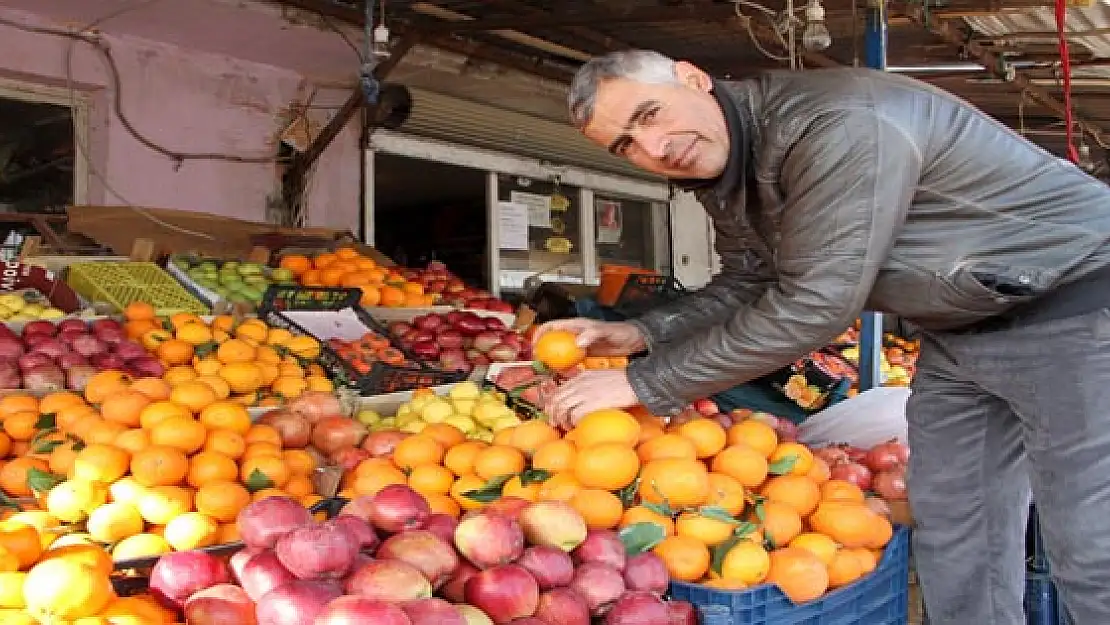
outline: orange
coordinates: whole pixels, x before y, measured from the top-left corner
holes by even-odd
[[[57,475],[63,475],[69,477],[72,473],[73,463],[77,455],[76,442],[70,441],[55,448],[50,454],[48,461],[49,467],[49,471]],[[125,449],[132,450],[122,445],[117,445]]]
[[[767,424],[753,419],[747,419],[733,425],[727,432],[727,445],[743,444],[759,452],[766,458],[770,458],[778,444],[778,437],[774,428]]]
[[[621,521],[624,512],[622,503],[618,497],[612,493],[604,490],[585,488],[575,493],[568,503],[581,514],[588,527],[594,529],[608,529],[616,527]]]
[[[189,468],[186,478],[187,483],[194,488],[199,488],[204,485],[213,482],[234,481],[239,473],[237,464],[230,458],[214,452],[206,452],[202,451],[194,455],[190,460]]]
[[[502,497],[514,497],[533,502],[538,501],[539,491],[543,482],[531,481],[525,486],[520,475],[515,475],[503,485],[501,493]]]
[[[449,493],[451,486],[454,482],[455,476],[450,470],[437,464],[421,464],[413,468],[408,476],[408,485],[414,490],[422,495],[439,494],[443,495]]]
[[[0,549],[5,551],[15,556],[19,563],[19,568],[25,570],[38,560],[42,552],[42,541],[37,530],[29,526],[7,521],[0,524]]]
[[[850,482],[842,480],[830,480],[820,486],[822,500],[827,501],[839,501],[861,503],[865,503],[865,494],[858,486]]]
[[[167,382],[159,378],[148,377],[136,380],[130,385],[130,390],[139,392],[152,401],[168,400],[172,389]]]
[[[70,391],[57,391],[45,395],[39,402],[36,410],[41,414],[45,415],[50,414],[56,414],[60,410],[67,407],[78,405],[86,405],[86,403],[80,395]]]
[[[538,493],[538,500],[543,501],[569,501],[582,487],[572,472],[557,473],[543,482]]]
[[[165,363],[169,365],[183,365],[191,362],[194,351],[194,346],[186,341],[174,338],[163,341],[159,343],[155,351],[156,355]]]
[[[279,376],[271,383],[270,390],[275,394],[286,399],[294,399],[304,393],[308,388],[308,382],[303,377],[297,376]]]
[[[143,449],[147,448],[150,444],[149,432],[140,428],[126,429],[113,440],[112,444],[132,454]]]
[[[98,614],[108,603],[114,594],[109,577],[82,563],[61,559],[51,559],[34,566],[27,574],[23,584],[23,596],[26,603],[27,613],[37,617],[40,622],[68,622]]]
[[[321,349],[317,340],[309,336],[297,336],[289,340],[286,347],[293,355],[311,360],[319,357]]]
[[[223,364],[253,362],[256,356],[256,348],[240,339],[230,339],[221,344],[217,351],[217,357]]]
[[[203,449],[209,451],[219,453],[233,459],[237,460],[242,457],[246,449],[246,443],[241,434],[226,430],[210,430],[207,435]]]
[[[575,479],[586,488],[596,488],[604,490],[617,490],[626,487],[635,480],[640,470],[640,460],[632,447],[621,443],[603,443],[596,445],[582,448],[576,455],[574,470]]]
[[[291,474],[283,489],[292,496],[297,498],[309,495],[314,494],[315,487],[312,481],[308,476],[297,474]]]
[[[378,306],[382,299],[381,291],[377,287],[370,285],[360,285],[361,295],[359,302],[360,305],[368,308]]]
[[[273,487],[282,488],[292,475],[280,457],[268,456],[257,456],[252,458],[244,460],[241,465],[239,475],[241,480],[249,486],[256,473],[261,474]]]
[[[125,390],[130,382],[130,377],[120,371],[104,371],[96,374],[89,379],[84,390],[85,399],[91,404],[99,404],[110,395]]]
[[[146,334],[151,331],[159,328],[155,321],[146,319],[128,321],[124,324],[124,328],[127,338],[134,340],[139,340]]]
[[[291,449],[282,451],[282,459],[289,468],[292,475],[297,475],[310,476],[316,468],[316,461],[310,453],[302,449]]]
[[[462,509],[458,503],[450,495],[434,494],[430,495],[424,495],[433,514],[445,514],[452,517],[457,518],[461,515]]]
[[[147,487],[179,484],[186,477],[189,467],[189,461],[183,451],[177,448],[161,445],[153,445],[138,452],[131,458],[130,467],[131,474],[139,484]]]
[[[862,572],[865,575],[874,571],[878,567],[879,559],[872,551],[865,548],[842,548],[839,553],[846,553],[855,556],[860,563]]]
[[[555,473],[572,470],[577,452],[574,443],[563,439],[549,441],[537,448],[531,459],[532,468]]]
[[[727,541],[733,534],[738,523],[732,523],[704,516],[695,512],[684,512],[678,516],[675,522],[675,533],[679,536],[684,536],[696,539],[710,547],[714,547]]]
[[[387,458],[380,458],[371,457],[362,461],[355,467],[354,474],[355,478],[363,477],[365,475],[371,474],[381,469],[388,470],[397,470],[397,467]]]
[[[259,345],[263,343],[268,339],[269,333],[269,328],[265,323],[258,319],[247,319],[240,324],[235,330],[235,337],[239,339]]]
[[[677,433],[693,442],[697,452],[697,457],[701,459],[712,457],[725,448],[727,441],[727,434],[724,429],[716,420],[701,418],[686,422],[677,428]]]
[[[759,544],[749,541],[740,541],[727,552],[721,562],[721,578],[729,580],[736,580],[748,585],[756,585],[762,583],[769,573],[771,558],[765,549]]]
[[[743,510],[746,503],[746,493],[742,484],[731,476],[710,471],[709,476],[710,491],[705,505],[723,509],[732,516],[738,516]]]
[[[37,411],[26,411],[24,412],[17,412],[6,416],[2,421],[3,430],[10,436],[13,441],[30,441],[36,434],[36,425],[41,417]]]
[[[394,484],[402,485],[407,484],[407,478],[403,472],[396,468],[379,466],[375,469],[358,476],[355,480],[353,490],[359,495],[372,496],[377,494],[380,490],[386,486]]]
[[[73,469],[73,477],[80,480],[97,481],[105,484],[109,484],[122,477],[127,473],[130,460],[130,456],[127,451],[107,444],[90,444],[80,450],[74,460]]]
[[[39,561],[46,561],[52,559],[62,559],[83,564],[103,575],[110,575],[113,569],[113,562],[105,550],[98,545],[86,544],[75,544],[48,550],[43,553]]]
[[[559,431],[546,422],[540,419],[533,419],[524,422],[512,429],[512,434],[510,445],[516,448],[528,456],[532,456],[538,448],[547,443],[555,441],[560,439]]]
[[[228,430],[242,435],[248,432],[252,424],[250,414],[245,406],[229,401],[216,401],[205,407],[199,414],[199,422],[210,430]]]
[[[808,517],[816,508],[821,499],[820,487],[806,476],[785,475],[770,478],[762,488],[762,494],[768,500],[783,503],[793,508],[802,517]]]
[[[883,532],[883,522],[890,523],[874,512],[864,504],[840,501],[822,501],[809,519],[812,529],[827,535],[844,547],[851,548],[866,547],[875,549],[872,545]]]
[[[762,513],[762,520],[756,512],[753,520],[759,521],[765,538],[771,542],[775,547],[786,545],[802,532],[802,522],[801,518],[793,507],[777,502],[770,501],[754,508]]]
[[[321,279],[321,272],[316,269],[309,269],[301,274],[300,277],[301,284],[305,286],[316,287],[320,287],[324,285]]]
[[[218,401],[228,399],[231,395],[231,389],[229,384],[217,374],[215,375],[200,375],[195,380],[208,386],[212,389],[216,396]]]
[[[864,575],[864,563],[858,555],[850,550],[839,550],[834,553],[830,561],[826,563],[829,580],[829,589],[835,589],[853,583]]]
[[[108,397],[101,403],[100,410],[102,417],[106,420],[122,424],[129,427],[138,427],[140,423],[140,416],[143,409],[151,403],[151,399],[143,393],[136,390],[128,390],[115,393]]]
[[[675,433],[665,433],[641,443],[637,448],[637,452],[642,462],[646,463],[654,460],[666,458],[678,458],[697,459],[697,448],[691,440]]]
[[[232,480],[216,480],[200,486],[195,495],[195,506],[197,511],[219,522],[228,523],[235,521],[240,511],[250,503],[251,496],[247,489],[240,484]]]
[[[144,407],[140,414],[139,421],[142,428],[151,429],[160,422],[171,417],[191,418],[192,414],[190,410],[183,405],[167,400],[155,401]]]
[[[224,365],[219,372],[219,377],[227,383],[233,393],[241,394],[254,392],[262,386],[266,373],[259,365],[252,362],[233,362]]]
[[[827,566],[831,564],[839,548],[836,542],[826,535],[815,532],[804,532],[796,537],[788,543],[788,546],[807,550],[816,555],[821,562]]]
[[[777,463],[792,464],[792,467],[789,472],[794,475],[805,476],[812,468],[814,457],[811,451],[802,444],[794,442],[783,442],[776,447],[769,460],[772,465]]]
[[[0,490],[13,497],[29,497],[34,494],[28,484],[28,474],[32,469],[42,472],[49,472],[48,462],[38,458],[19,457],[11,460],[0,467]]]
[[[676,458],[666,458],[647,463],[643,468],[639,490],[640,497],[643,501],[655,504],[661,504],[665,501],[674,508],[695,507],[705,504],[710,495],[710,485],[709,474],[703,463],[695,460]]]
[[[196,380],[198,375],[194,367],[186,365],[176,365],[168,368],[161,378],[172,386]]]
[[[194,358],[193,366],[198,376],[203,377],[218,376],[219,369],[224,365],[218,359],[210,355],[203,358]]]
[[[98,417],[96,409],[82,402],[81,404],[59,408],[55,415],[55,421],[59,430],[68,433],[74,433],[73,428],[78,421],[83,417],[93,416]]]
[[[474,473],[486,480],[501,476],[519,473],[525,469],[525,459],[523,454],[515,448],[503,445],[492,445],[481,450],[474,459]]]
[[[678,535],[667,537],[653,548],[653,552],[661,558],[666,566],[672,578],[680,581],[695,582],[701,579],[708,572],[710,564],[710,552],[708,547],[703,543],[695,539]]]
[[[155,445],[164,445],[176,448],[188,454],[194,453],[204,445],[207,433],[205,427],[193,418],[176,416],[168,418],[156,424],[151,430],[151,443]]]
[[[746,488],[753,489],[759,486],[766,480],[768,473],[768,464],[764,456],[754,449],[743,445],[733,445],[722,450],[713,458],[710,465],[712,471],[730,476],[737,480]]]
[[[465,435],[462,431],[455,427],[445,423],[429,423],[420,433],[421,435],[435,439],[446,450],[451,448],[466,441]]]
[[[831,470],[828,464],[822,459],[818,457],[814,457],[811,469],[804,475],[809,479],[819,485],[823,484],[831,479]]]
[[[436,465],[441,463],[445,455],[445,448],[431,436],[415,435],[401,440],[396,446],[392,455],[393,462],[402,470],[410,470],[414,467],[427,464]]]
[[[152,305],[146,302],[138,301],[133,301],[126,306],[123,312],[126,319],[130,321],[149,320],[153,319],[156,311]]]
[[[379,288],[380,299],[380,305],[386,307],[399,307],[403,305],[405,300],[405,293],[400,289],[393,286],[386,285]]]
[[[128,429],[126,426],[113,422],[102,420],[99,424],[90,430],[84,432],[83,441],[88,444],[102,444],[111,445],[117,437]]]
[[[577,344],[577,336],[572,332],[561,330],[554,330],[543,333],[533,346],[534,358],[549,368],[558,371],[566,370],[582,362],[586,356],[586,351]]]
[[[39,400],[33,396],[21,393],[17,393],[0,397],[0,416],[5,417],[18,412],[39,412]]]
[[[669,517],[657,513],[641,505],[631,507],[625,510],[620,521],[619,526],[622,528],[639,523],[646,522],[654,523],[664,529],[665,536],[670,536],[675,534],[675,525],[673,520]]]
[[[293,254],[282,257],[279,263],[279,268],[287,269],[296,276],[300,276],[311,268],[312,262],[306,257],[302,255]]]
[[[218,400],[216,393],[211,387],[201,382],[193,380],[175,385],[171,393],[170,401],[185,407],[194,413],[198,413],[208,406]]]
[[[466,493],[472,491],[481,489],[486,485],[486,480],[474,474],[459,476],[451,487],[450,494],[463,511],[476,510],[483,508],[486,504],[482,502],[467,497]]]
[[[187,323],[178,328],[175,334],[176,339],[184,342],[195,347],[209,343],[213,340],[213,332],[209,327],[200,323]]]
[[[181,328],[188,324],[205,324],[196,314],[185,312],[180,312],[172,315],[169,318],[171,326],[176,330]]]
[[[789,547],[773,551],[770,555],[770,568],[765,581],[777,585],[796,605],[815,600],[823,595],[829,587],[829,577],[827,568],[816,555],[804,549]]]
[[[574,429],[575,444],[581,448],[589,447],[605,443],[619,443],[632,448],[638,443],[641,427],[639,422],[630,414],[622,410],[610,409],[592,412],[582,418]]]

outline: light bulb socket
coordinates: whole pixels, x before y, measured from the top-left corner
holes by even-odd
[[[821,4],[815,1],[808,4],[805,9],[806,22],[823,22],[825,18],[825,11]]]

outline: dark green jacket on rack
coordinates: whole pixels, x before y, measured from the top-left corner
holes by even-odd
[[[652,353],[629,368],[629,378],[639,398],[657,414],[672,414],[691,401],[759,377],[829,343],[865,309],[895,313],[928,330],[954,329],[991,317],[1110,264],[1110,188],[1065,161],[1058,159],[951,94],[905,77],[860,68],[771,73],[747,81],[715,84],[714,91],[728,121],[733,154],[719,179],[689,184],[713,220],[723,270],[707,287],[635,320],[645,333]]]

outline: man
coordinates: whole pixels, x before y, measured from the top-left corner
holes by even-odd
[[[656,414],[673,414],[691,401],[768,373],[829,342],[865,309],[895,312],[926,331],[908,410],[911,449],[910,495],[917,522],[915,551],[930,622],[964,625],[1023,624],[1024,536],[1031,480],[1051,564],[1074,624],[1110,624],[1110,188],[1044,151],[950,94],[905,77],[858,69],[769,73],[744,82],[717,82],[695,66],[646,51],[627,51],[593,59],[579,70],[568,95],[572,120],[588,138],[637,165],[694,191],[713,220],[723,270],[706,288],[628,323],[564,320],[543,327],[571,329],[592,354],[650,353],[623,371],[586,372],[564,385],[548,406],[554,418],[572,421],[595,409],[641,403]]]

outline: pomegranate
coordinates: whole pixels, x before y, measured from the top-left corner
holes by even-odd
[[[276,429],[281,437],[284,448],[304,448],[308,443],[312,433],[312,426],[304,416],[287,409],[279,409],[268,412],[259,419],[259,423],[271,426]]]
[[[907,498],[907,489],[904,470],[901,466],[895,468],[877,473],[872,480],[872,488],[879,496],[888,501],[905,501]]]
[[[830,474],[832,479],[847,481],[856,485],[862,490],[870,490],[871,486],[872,476],[870,471],[866,466],[848,461],[830,467]]]
[[[329,455],[343,448],[359,446],[368,434],[367,426],[348,417],[333,415],[319,418],[313,427],[311,438],[312,445],[325,454]],[[292,404],[289,410],[293,410]]]
[[[894,440],[873,446],[866,454],[864,458],[864,464],[873,472],[879,472],[888,471],[906,463],[909,457],[909,451],[908,447]]]

